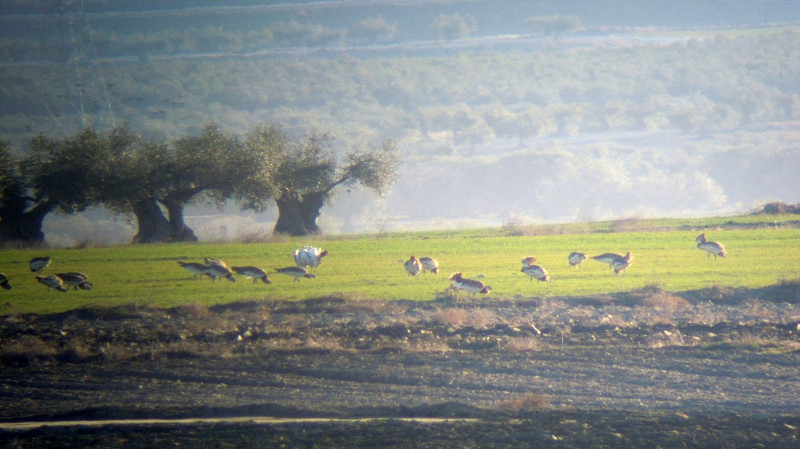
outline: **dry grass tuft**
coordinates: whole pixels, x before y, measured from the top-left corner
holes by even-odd
[[[445,325],[456,327],[462,327],[469,326],[477,328],[486,328],[498,323],[499,319],[497,313],[491,310],[485,309],[479,309],[469,310],[458,308],[446,308],[437,311],[433,315],[433,319]]]
[[[505,345],[505,350],[512,353],[527,352],[537,352],[543,349],[544,343],[539,338],[533,337],[510,337]]]
[[[644,298],[642,302],[644,306],[669,310],[686,309],[692,307],[692,303],[681,297],[665,291],[659,291]]]
[[[323,351],[340,351],[344,350],[343,346],[340,344],[339,340],[332,336],[324,335],[311,335],[306,338],[302,349],[320,350]]]
[[[176,314],[180,316],[184,316],[194,318],[206,318],[215,315],[207,306],[195,303],[192,304],[187,304],[179,306],[173,309]]]
[[[24,335],[18,339],[4,344],[0,348],[0,360],[7,362],[28,363],[34,360],[45,359],[51,358],[57,355],[59,351],[53,343],[46,342],[37,337],[29,335]]]
[[[445,353],[451,350],[450,346],[442,339],[432,336],[427,336],[407,342],[406,350],[409,352],[426,353]]]
[[[648,340],[648,346],[653,349],[674,346],[685,346],[686,342],[678,329],[673,330],[666,330],[652,335]]]
[[[529,392],[517,397],[508,399],[501,401],[497,405],[499,409],[515,411],[526,411],[535,410],[547,407],[551,405],[551,400],[550,396],[542,393]]]

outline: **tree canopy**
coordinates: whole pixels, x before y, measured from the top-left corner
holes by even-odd
[[[332,198],[337,187],[349,188],[358,184],[379,194],[395,181],[395,170],[400,161],[400,155],[393,141],[385,141],[381,150],[351,150],[339,161],[332,147],[333,138],[329,134],[312,132],[298,140],[291,140],[280,127],[270,127],[258,126],[248,135],[246,146],[260,150],[269,161],[266,177],[262,178],[262,191],[269,192],[277,204],[279,215],[273,232],[300,235],[321,232],[316,221],[324,204]]]
[[[197,136],[189,136],[166,141],[144,138],[123,125],[103,134],[89,127],[73,136],[55,140],[42,135],[31,140],[31,154],[19,160],[13,156],[5,142],[0,143],[0,240],[34,244],[43,243],[42,221],[47,214],[57,209],[67,213],[79,212],[93,205],[103,205],[119,213],[134,214],[139,227],[133,242],[141,243],[186,240],[196,240],[194,233],[184,222],[184,207],[193,201],[206,201],[221,206],[232,199],[244,208],[264,210],[275,200],[280,213],[274,231],[296,235],[319,232],[316,221],[324,202],[332,198],[334,189],[339,186],[350,188],[358,183],[379,194],[393,182],[400,155],[392,142],[387,141],[381,150],[353,150],[339,158],[331,145],[333,138],[328,134],[312,132],[300,140],[292,140],[279,125],[257,126],[244,139],[212,122],[206,125]]]

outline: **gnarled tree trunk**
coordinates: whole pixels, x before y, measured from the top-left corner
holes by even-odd
[[[162,202],[167,209],[168,213],[168,220],[170,228],[170,241],[197,241],[198,239],[191,228],[186,225],[184,219],[184,203],[171,199],[162,199]]]
[[[26,200],[20,203],[6,201],[4,206],[0,212],[0,242],[14,246],[30,247],[44,245],[45,243],[45,236],[42,229],[44,217],[55,208],[55,204],[47,202],[38,204],[33,208],[27,211],[19,206],[28,202]]]
[[[310,233],[316,234],[321,232],[316,221],[319,216],[325,200],[327,192],[312,192],[302,196],[301,210],[305,229]]]
[[[319,192],[313,192],[302,195],[297,195],[289,193],[282,194],[276,201],[278,208],[278,218],[275,226],[273,230],[274,233],[283,233],[295,236],[302,236],[319,233],[320,229],[316,222],[327,194],[326,190]]]
[[[272,232],[287,234],[294,236],[302,236],[310,234],[305,225],[302,210],[302,202],[299,197],[289,193],[283,193],[279,198],[275,198],[278,209],[278,218]]]
[[[133,206],[133,212],[137,218],[138,226],[138,231],[133,239],[133,243],[146,243],[165,242],[170,240],[171,229],[169,221],[165,217],[155,198],[147,198],[136,202]]]

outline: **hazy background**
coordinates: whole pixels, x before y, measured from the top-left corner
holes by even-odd
[[[379,146],[384,139],[394,139],[405,156],[397,183],[382,199],[358,190],[340,192],[322,211],[319,223],[327,234],[561,222],[636,217],[719,215],[747,211],[766,201],[800,202],[800,2],[790,1],[420,1],[140,1],[8,1],[0,5],[0,136],[24,152],[27,139],[36,134],[74,134],[87,125],[103,130],[127,122],[133,131],[165,139],[194,134],[211,119],[243,135],[258,123],[281,123],[296,136],[315,128],[333,133],[340,148]],[[47,240],[65,246],[90,238],[107,244],[128,241],[136,231],[129,218],[98,209],[75,216],[52,215],[44,222]],[[270,233],[276,211],[244,215],[233,205],[222,210],[199,203],[187,209],[187,223],[202,240]]]

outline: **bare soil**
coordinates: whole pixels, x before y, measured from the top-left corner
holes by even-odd
[[[583,298],[446,298],[434,302],[362,301],[334,297],[298,302],[268,300],[208,308],[194,305],[167,310],[134,307],[83,309],[57,315],[7,315],[0,324],[0,444],[11,447],[501,447],[799,447],[800,438],[800,285],[786,283],[761,290],[712,289],[675,294],[655,289]]]

